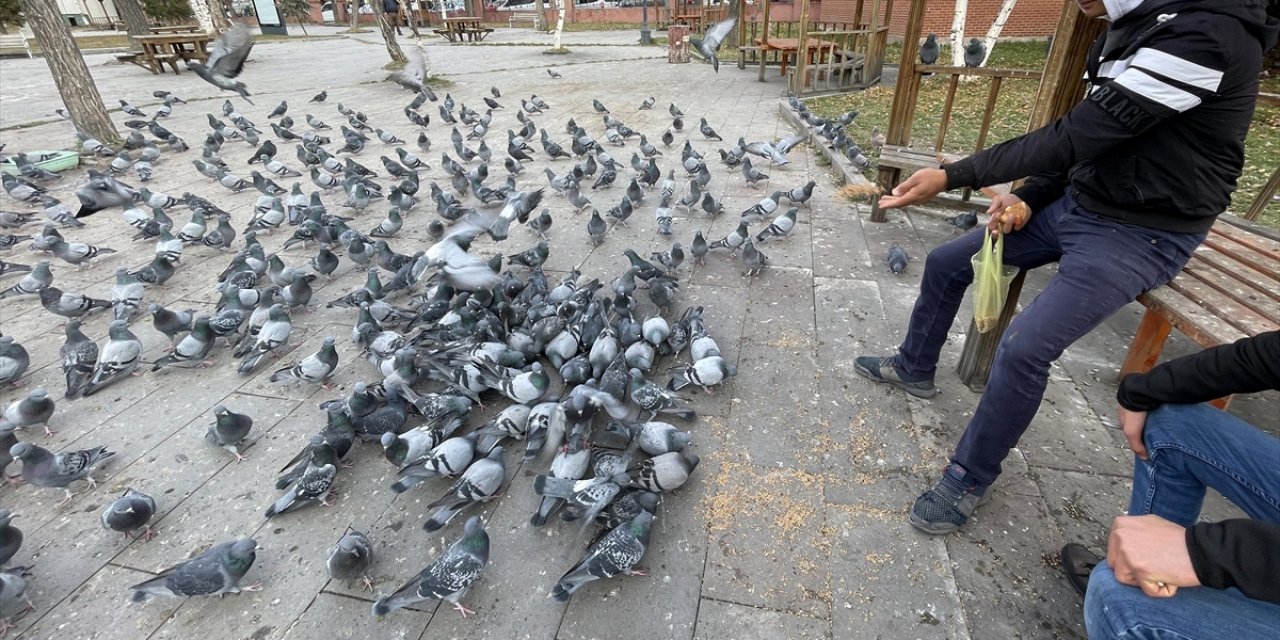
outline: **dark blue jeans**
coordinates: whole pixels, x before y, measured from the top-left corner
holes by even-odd
[[[1165,283],[1177,275],[1206,234],[1175,233],[1127,225],[1092,214],[1079,206],[1070,192],[1032,216],[1026,227],[1005,237],[1003,263],[1030,270],[1057,261],[1059,270],[1042,292],[1013,319],[997,349],[988,384],[952,458],[980,485],[991,484],[1001,472],[1001,463],[1032,421],[1042,400],[1050,366],[1066,348],[1140,294]],[[927,257],[921,286],[904,343],[899,348],[898,364],[911,375],[933,377],[941,349],[974,275],[970,260],[982,245],[984,226],[932,250]]]
[[[1135,515],[1155,514],[1187,528],[1197,522],[1207,487],[1212,487],[1253,518],[1280,524],[1280,440],[1229,414],[1206,405],[1166,405],[1148,415],[1144,436],[1150,459],[1135,459],[1134,483],[1128,514]],[[1227,638],[1237,639],[1275,637],[1280,627],[1280,604],[1250,599],[1236,589],[1182,588],[1171,598],[1149,598],[1137,587],[1120,584],[1104,562],[1091,573],[1085,604],[1086,626],[1091,640],[1111,640]]]

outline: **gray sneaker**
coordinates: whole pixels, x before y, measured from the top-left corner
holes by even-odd
[[[975,510],[989,501],[991,496],[990,486],[982,487],[966,482],[964,469],[952,463],[947,467],[939,481],[931,489],[920,496],[913,505],[909,518],[910,524],[922,532],[933,535],[947,534],[955,531],[965,524]]]
[[[860,356],[855,359],[855,371],[860,375],[876,382],[887,383],[902,389],[911,395],[925,399],[930,399],[936,396],[938,391],[932,379],[917,381],[905,381],[895,363],[895,356]]]

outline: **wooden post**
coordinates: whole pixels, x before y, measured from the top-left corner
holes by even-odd
[[[41,48],[60,95],[75,125],[78,129],[110,146],[119,145],[120,137],[108,114],[97,87],[77,46],[55,3],[44,0],[20,0],[21,11]]]
[[[1043,127],[1068,112],[1083,97],[1084,85],[1083,80],[1089,46],[1107,26],[1103,20],[1086,18],[1074,2],[1066,2],[1063,8],[1054,38],[1054,42],[1042,76],[1036,103],[1033,108],[1028,127],[1029,131]],[[979,333],[972,320],[957,368],[960,379],[973,391],[979,392],[985,387],[998,345],[1013,316],[1025,275],[1025,270],[1013,281],[997,326],[987,333]]]
[[[918,45],[923,23],[926,0],[911,0],[904,37],[897,81],[886,133],[886,145],[909,145],[910,132],[920,81],[915,71]],[[888,191],[899,182],[900,170],[892,167],[881,167],[876,183],[883,190]],[[886,222],[887,216],[879,206],[878,199],[874,198],[870,220],[874,222]]]
[[[809,19],[810,11],[810,0],[802,0],[801,11],[799,19],[799,32],[797,40],[798,44],[792,78],[791,89],[796,95],[802,95],[806,86],[805,77],[807,73]]]
[[[1277,169],[1261,190],[1245,214],[1244,219],[1251,221],[1257,221],[1261,216],[1264,210],[1269,206],[1273,199],[1280,190],[1280,166]]]

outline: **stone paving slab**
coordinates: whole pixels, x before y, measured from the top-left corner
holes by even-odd
[[[710,395],[689,389],[699,420],[684,424],[702,461],[690,484],[665,499],[644,564],[652,575],[593,583],[565,606],[546,598],[553,583],[582,555],[587,535],[568,522],[534,530],[526,524],[537,503],[530,480],[548,464],[509,452],[506,496],[480,509],[493,541],[493,562],[463,602],[478,613],[468,620],[431,601],[378,620],[368,614],[374,597],[393,591],[457,538],[463,516],[431,535],[419,528],[448,480],[430,481],[398,497],[387,488],[396,474],[376,445],[358,445],[338,477],[336,504],[264,519],[278,470],[325,421],[318,404],[379,375],[348,340],[352,311],[324,306],[364,282],[366,273],[344,259],[335,280],[316,280],[312,308],[295,312],[290,346],[247,377],[236,376],[229,348],[218,346],[212,370],[167,370],[124,381],[86,400],[59,402],[51,438],[37,432],[20,436],[54,449],[104,444],[119,452],[68,507],[54,508],[60,492],[0,486],[0,503],[17,511],[28,540],[15,561],[37,561],[30,592],[38,608],[17,622],[23,638],[360,638],[626,638],[1083,637],[1078,600],[1063,581],[1054,558],[1065,540],[1101,545],[1106,525],[1126,503],[1131,459],[1113,422],[1115,371],[1141,314],[1129,307],[1067,351],[1052,371],[1046,400],[1019,448],[1012,450],[991,502],[960,535],[928,539],[905,524],[906,509],[945,463],[979,399],[952,374],[969,325],[967,301],[953,325],[938,368],[939,397],[925,402],[867,382],[851,371],[854,355],[892,352],[910,315],[928,250],[954,236],[944,218],[955,210],[912,208],[871,224],[867,206],[834,196],[834,174],[802,145],[784,166],[759,166],[770,178],[754,189],[717,162],[719,144],[696,132],[702,116],[726,139],[773,140],[793,131],[778,115],[781,82],[756,83],[754,72],[663,63],[664,49],[634,47],[629,33],[565,34],[570,56],[541,56],[550,36],[501,28],[482,47],[423,41],[433,71],[453,83],[437,91],[474,106],[492,85],[504,90],[490,142],[496,156],[519,98],[538,93],[554,107],[535,121],[562,144],[570,116],[598,135],[601,117],[589,106],[595,97],[655,143],[671,121],[663,105],[675,101],[686,113],[685,126],[657,163],[683,189],[688,180],[676,163],[686,139],[708,159],[714,177],[707,190],[726,205],[718,217],[676,209],[672,238],[656,234],[653,193],[597,247],[585,241],[590,209],[576,215],[549,189],[543,204],[554,216],[547,276],[553,284],[575,267],[609,285],[631,247],[643,256],[689,242],[696,230],[715,241],[738,226],[738,214],[772,192],[816,181],[818,189],[791,237],[761,245],[772,265],[755,278],[743,278],[741,260],[718,250],[700,267],[686,261],[673,315],[690,305],[703,305],[707,327],[740,375]],[[265,129],[268,109],[287,97],[295,120],[310,112],[338,126],[337,102],[360,108],[375,123],[407,138],[412,130],[400,112],[410,95],[384,84],[382,44],[372,34],[259,44],[245,73],[258,106],[234,104]],[[266,590],[228,598],[126,605],[128,586],[213,544],[249,534],[263,546],[246,582],[263,580]],[[59,102],[43,60],[0,61],[0,138],[14,148],[45,147],[70,140],[71,127],[52,114]],[[226,97],[190,73],[156,77],[93,54],[86,58],[108,104],[123,96],[149,111],[161,86],[191,100],[164,124],[195,145]],[[30,297],[0,305],[0,330],[19,339],[33,355],[23,388],[0,390],[3,404],[40,385],[60,397],[62,328]],[[81,271],[53,259],[56,284],[106,297],[117,265],[136,267],[150,260],[154,242],[134,241],[111,211],[64,235],[121,250]],[[146,298],[174,308],[211,309],[218,297],[210,285],[231,255],[192,245],[169,285],[149,288]],[[160,510],[156,540],[127,542],[98,528],[97,513],[128,485],[155,494]],[[239,232],[257,195],[231,193],[194,172],[188,155],[165,154],[151,187],[172,194],[199,192],[231,212]],[[324,555],[349,527],[364,531],[375,545],[374,592],[327,579]],[[341,364],[333,390],[269,384],[270,373],[314,351],[325,334],[337,337]],[[245,463],[202,440],[218,402],[256,418]],[[1237,398],[1232,410],[1280,433],[1276,393]],[[423,203],[390,245],[409,254],[424,246],[433,206]],[[450,130],[434,117],[421,198],[432,180],[446,185],[438,163]],[[384,216],[384,202],[355,213],[330,192],[324,203],[359,229],[370,229]],[[507,242],[476,241],[478,255],[513,254],[538,241],[528,229],[513,228]],[[521,190],[546,187],[545,167],[561,174],[573,165],[537,159],[516,180]],[[152,361],[168,345],[144,317],[132,325]],[[631,174],[624,170],[614,187],[586,193],[602,212],[617,203]],[[903,275],[889,274],[883,256],[896,241],[914,258]],[[231,142],[222,153],[238,174],[247,175],[248,144]],[[375,170],[391,149],[375,142],[356,159]],[[1029,274],[1025,305],[1054,273],[1049,266]],[[303,267],[315,248],[299,246],[279,253],[289,266]],[[73,173],[50,190],[67,203],[84,175]],[[90,338],[104,338],[109,314],[95,314],[83,326]],[[268,251],[279,249],[291,231],[258,234]],[[1234,514],[1219,496],[1209,498],[1206,517]],[[1198,347],[1175,335],[1167,354],[1191,353]],[[304,104],[320,88],[330,89],[328,104]],[[28,263],[40,258],[21,249],[2,257]],[[636,146],[608,150],[626,164]],[[492,405],[471,418],[474,425],[501,407]],[[296,166],[290,143],[281,145],[281,156]],[[182,225],[190,214],[178,207],[170,216]],[[659,108],[635,110],[651,94]],[[640,314],[656,312],[642,292]]]

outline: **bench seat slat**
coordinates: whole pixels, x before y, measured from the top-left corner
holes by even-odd
[[[1194,266],[1201,269],[1213,269],[1223,278],[1228,279],[1238,286],[1251,290],[1264,297],[1263,303],[1268,304],[1280,315],[1280,281],[1237,261],[1232,260],[1211,247],[1202,245],[1196,252],[1188,267]],[[1265,299],[1269,299],[1273,302],[1266,303]]]
[[[1245,333],[1225,322],[1178,291],[1170,287],[1166,286],[1142,294],[1138,299],[1144,306],[1162,316],[1181,332],[1205,348],[1226,344],[1247,337]]]

